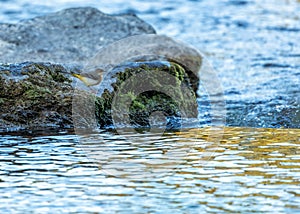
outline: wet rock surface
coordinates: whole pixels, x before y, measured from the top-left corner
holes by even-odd
[[[7,130],[24,129],[28,128],[32,129],[55,128],[68,128],[72,127],[71,112],[71,103],[73,89],[72,88],[72,79],[70,74],[70,70],[58,64],[42,63],[36,63],[24,62],[26,63],[7,65],[0,65],[0,130]]]
[[[160,111],[163,115],[156,121],[151,121],[156,125],[166,125],[168,129],[180,128],[182,122],[179,118],[197,118],[198,114],[196,96],[197,90],[193,88],[188,73],[182,66],[174,62],[153,60],[144,62],[128,62],[118,66],[109,71],[99,86],[96,94],[78,86],[81,82],[75,81],[71,73],[81,73],[81,69],[77,67],[50,63],[42,63],[28,62],[17,64],[0,64],[0,131],[13,131],[23,129],[29,129],[36,130],[49,128],[60,129],[73,128],[75,124],[79,128],[88,128],[95,123],[91,120],[96,119],[96,126],[103,128],[112,127],[117,123],[138,128],[150,128],[152,112]],[[150,82],[149,79],[143,77],[152,77]],[[163,123],[166,117],[167,123]]]
[[[198,117],[197,88],[193,87],[190,76],[188,71],[180,65],[174,62],[158,60],[150,60],[152,61],[129,62],[119,65],[107,72],[102,82],[96,89],[94,93],[77,87],[73,99],[73,109],[74,123],[77,128],[82,128],[89,127],[93,124],[102,128],[115,126],[124,128],[129,127],[148,129],[153,126],[162,127],[169,129],[176,129],[181,128],[183,124],[183,120],[194,119]],[[197,81],[199,85],[199,78]]]

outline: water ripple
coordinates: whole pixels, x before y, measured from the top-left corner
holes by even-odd
[[[263,212],[271,209],[277,212],[292,212],[299,209],[300,195],[300,133],[298,129],[266,129],[244,128],[225,128],[223,137],[219,143],[207,143],[209,127],[200,129],[191,129],[176,133],[167,133],[163,136],[156,136],[150,133],[143,136],[147,140],[139,141],[139,135],[128,133],[132,140],[119,139],[117,134],[106,132],[101,132],[97,135],[85,136],[98,152],[102,151],[106,155],[94,160],[87,151],[83,149],[82,138],[74,135],[65,135],[26,137],[4,136],[0,137],[1,164],[0,177],[0,208],[1,212],[58,212],[83,212],[87,213],[100,212],[129,212],[133,209],[137,212],[155,212],[159,210],[166,212],[185,210],[192,213],[207,212]],[[14,142],[11,146],[8,141]]]

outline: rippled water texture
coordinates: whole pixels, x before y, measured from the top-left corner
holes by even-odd
[[[175,212],[198,213],[209,212],[213,213],[228,212],[266,212],[287,213],[300,211],[300,129],[277,129],[226,128],[223,139],[219,143],[207,141],[210,132],[209,128],[188,130],[178,133],[168,133],[162,136],[144,134],[143,138],[132,137],[129,132],[122,136],[129,136],[131,140],[123,139],[113,133],[103,132],[96,135],[82,136],[76,139],[74,135],[36,136],[2,136],[0,140],[1,161],[0,166],[0,212],[5,213],[17,212],[22,213],[94,212],[109,213],[115,212],[122,213],[146,213],[157,212],[164,213]],[[97,155],[91,156],[91,150],[97,151]]]

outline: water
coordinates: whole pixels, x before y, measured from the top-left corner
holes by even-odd
[[[268,212],[285,213],[300,212],[300,143],[300,95],[299,90],[300,72],[300,46],[299,42],[300,22],[300,2],[292,0],[257,0],[183,1],[164,1],[158,2],[134,0],[126,3],[120,0],[100,1],[90,0],[85,2],[68,0],[58,1],[14,0],[10,1],[0,0],[0,22],[14,22],[73,6],[93,6],[107,13],[118,13],[133,12],[154,26],[159,34],[165,34],[191,44],[203,52],[215,69],[219,78],[219,83],[223,88],[227,111],[226,124],[233,126],[288,128],[297,128],[288,129],[226,128],[222,137],[213,142],[207,138],[208,134],[206,129],[190,130],[163,136],[147,134],[141,136],[136,133],[126,133],[127,138],[108,132],[103,132],[90,136],[77,136],[72,133],[14,133],[2,134],[0,141],[0,213],[7,213],[84,213],[107,212],[132,213],[177,213]],[[207,101],[199,99],[200,108],[208,114]]]
[[[23,136],[2,135],[0,142],[1,159],[0,184],[0,210],[4,213],[114,213],[168,213],[172,212],[186,213],[255,212],[265,212],[288,213],[300,210],[300,133],[298,129],[281,130],[244,128],[226,128],[224,136],[220,143],[206,143],[208,129],[195,129],[178,133],[170,133],[161,137],[149,134],[144,141],[123,140],[111,133],[105,132],[98,133],[97,137],[89,136],[90,143],[98,149],[98,160],[92,159],[85,144],[71,133],[51,135],[47,133],[37,135]],[[174,147],[186,148],[180,153],[174,153]],[[116,170],[115,162],[120,169]],[[98,142],[94,139],[104,139]]]

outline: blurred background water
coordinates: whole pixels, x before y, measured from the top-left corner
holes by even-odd
[[[114,0],[104,1],[88,0],[84,1],[66,0],[39,1],[35,0],[0,0],[0,22],[11,23],[67,8],[81,6],[93,6],[106,13],[112,14],[125,13],[134,13],[147,22],[153,25],[159,34],[164,34],[185,41],[202,51],[217,72],[220,84],[224,90],[227,111],[226,124],[232,126],[263,127],[277,128],[282,127],[299,129],[265,130],[251,129],[229,130],[225,131],[223,143],[207,145],[205,138],[200,137],[200,144],[195,143],[190,131],[180,136],[173,134],[163,138],[156,136],[145,136],[146,144],[139,144],[119,138],[112,133],[103,132],[99,134],[96,142],[105,144],[101,153],[110,150],[113,154],[111,159],[102,160],[104,165],[99,166],[86,157],[86,153],[80,147],[78,136],[68,133],[10,134],[2,134],[0,141],[0,212],[39,213],[94,213],[99,212],[136,213],[149,212],[166,213],[171,212],[194,213],[209,212],[213,213],[230,212],[274,212],[279,213],[300,212],[300,151],[299,147],[300,109],[300,2],[295,0],[226,0],[200,1],[194,0],[150,1],[138,0],[128,1]],[[136,166],[144,167],[156,165],[148,160],[156,160],[165,167],[170,168],[173,173],[167,175],[153,173],[154,178],[133,178],[125,174],[134,171],[131,165],[124,165],[124,174],[120,177],[115,177],[98,169],[104,166],[109,168],[112,160],[117,162],[131,159],[143,161]],[[176,159],[181,163],[165,163],[165,151],[172,151],[177,144],[184,143],[189,150],[182,158]],[[199,104],[205,113],[207,103],[199,98]]]

